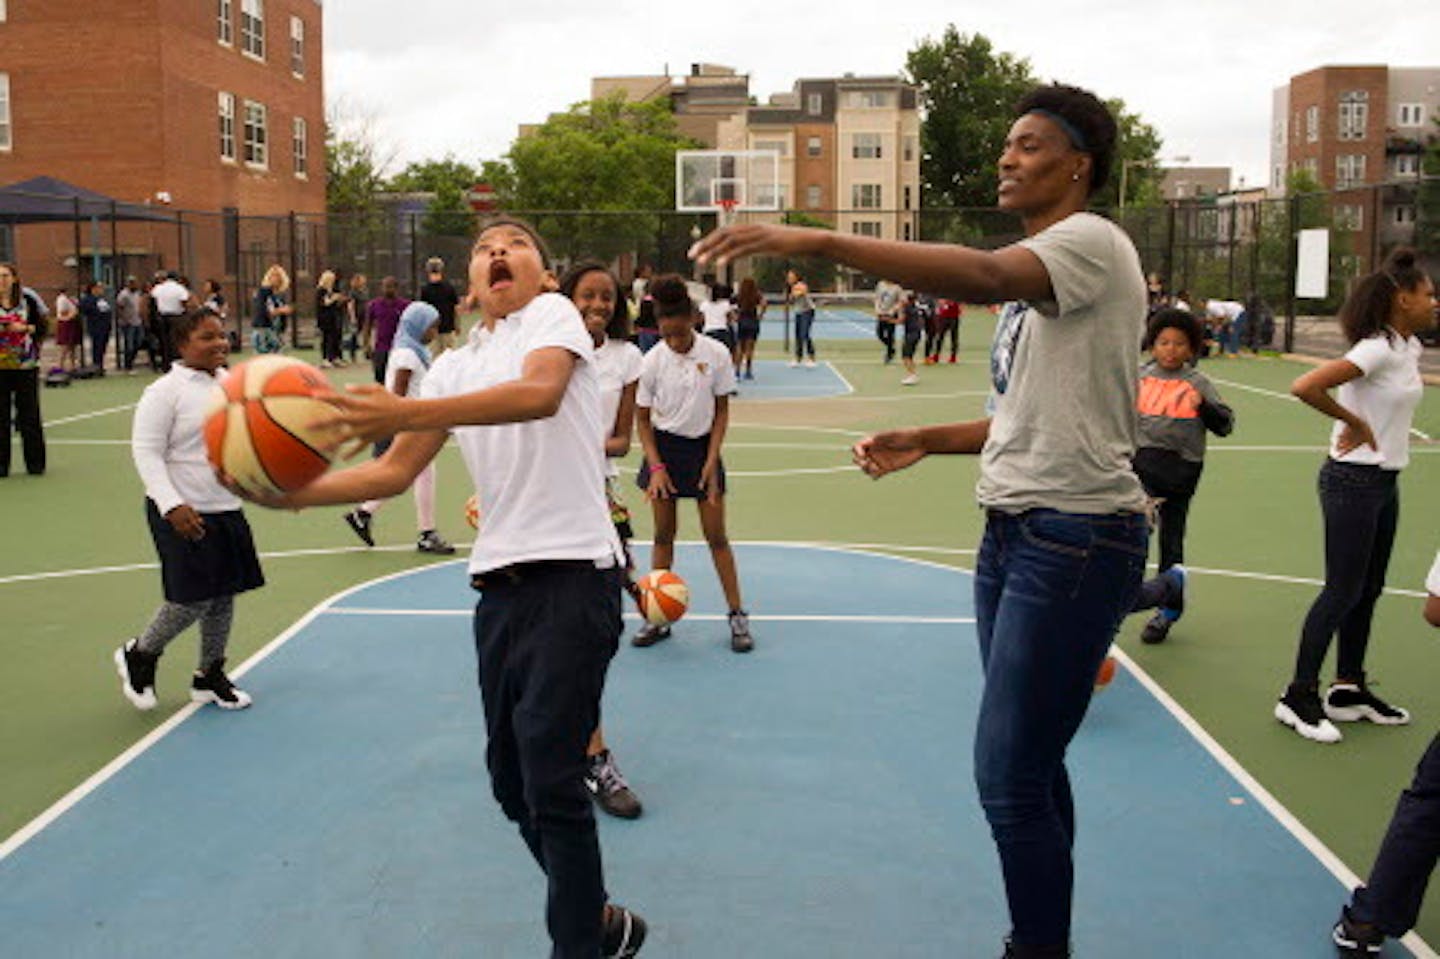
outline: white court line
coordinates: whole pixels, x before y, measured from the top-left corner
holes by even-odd
[[[730,424],[731,429],[745,428],[754,429],[827,433],[842,435],[849,437],[864,437],[866,432],[832,427],[820,427],[739,422],[733,420]]]
[[[856,466],[847,464],[843,466],[812,468],[799,468],[769,471],[746,471],[726,469],[726,477],[763,478],[769,478],[811,474],[823,474],[847,472],[860,472]]]
[[[128,404],[61,418],[43,423],[43,428],[48,428],[73,422],[94,418],[112,413],[130,410],[134,409],[138,404]]]
[[[838,370],[833,363],[827,360],[824,364],[833,374],[839,378],[846,388],[846,393],[852,395],[856,393],[855,389],[848,379]],[[848,395],[844,397],[828,397],[832,399],[841,398],[855,398],[852,396]]]
[[[789,614],[751,614],[748,620],[758,623],[773,623],[792,622],[939,625],[974,624],[974,617],[935,617],[911,616]],[[353,607],[332,607],[322,611],[324,615],[401,617],[410,616],[443,617],[468,617],[474,615],[473,607],[454,609],[420,609]],[[701,614],[697,613],[684,616],[685,621],[716,622],[728,622],[728,614]],[[639,613],[628,612],[623,615],[626,620],[640,621]]]

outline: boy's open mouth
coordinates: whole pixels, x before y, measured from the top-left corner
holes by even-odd
[[[492,290],[503,285],[508,286],[514,279],[507,262],[501,259],[491,261],[489,273],[489,284]]]

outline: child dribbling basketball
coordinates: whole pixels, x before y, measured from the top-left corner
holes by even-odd
[[[164,602],[143,632],[114,652],[124,694],[137,709],[150,710],[157,705],[155,682],[158,662],[167,645],[198,619],[201,638],[199,666],[191,681],[190,699],[232,710],[250,706],[252,697],[234,686],[223,667],[233,617],[234,595],[262,586],[264,580],[240,500],[218,483],[207,460],[202,424],[228,355],[228,340],[218,317],[206,311],[196,311],[174,318],[169,328],[179,359],[165,375],[147,387],[137,407],[132,432],[132,456],[145,489],[147,522],[160,560]]]
[[[607,903],[594,812],[582,782],[586,767],[586,744],[598,723],[606,674],[621,631],[619,571],[621,552],[604,495],[604,470],[594,345],[571,301],[542,291],[549,260],[538,234],[521,221],[499,217],[482,226],[470,260],[470,286],[482,316],[467,343],[438,357],[427,374],[420,398],[402,397],[373,385],[330,398],[341,410],[335,422],[357,443],[397,437],[384,457],[325,476],[288,496],[263,499],[266,505],[294,508],[343,504],[404,491],[454,434],[480,500],[480,527],[469,563],[472,584],[480,593],[473,625],[488,738],[485,756],[495,796],[548,879],[546,921],[555,957],[633,957],[645,939],[646,924],[627,909]]]
[[[680,277],[673,274],[656,279],[650,287],[662,339],[647,355],[642,366],[637,397],[637,426],[645,457],[636,480],[651,502],[655,527],[651,566],[666,570],[672,565],[677,521],[676,499],[695,499],[702,527],[728,606],[732,650],[740,654],[754,649],[747,614],[743,608],[734,555],[726,535],[724,507],[725,475],[720,455],[728,422],[729,395],[735,388],[734,369],[728,349],[713,339],[695,335],[696,310]],[[669,626],[646,624],[632,640],[635,646],[647,647],[670,636]]]

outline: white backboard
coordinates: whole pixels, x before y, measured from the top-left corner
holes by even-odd
[[[725,200],[731,202],[735,211],[777,211],[781,209],[779,178],[779,152],[771,150],[694,150],[676,152],[676,184],[675,209],[682,212],[715,212]]]

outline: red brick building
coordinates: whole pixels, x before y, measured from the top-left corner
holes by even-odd
[[[291,211],[320,215],[325,207],[322,5],[318,0],[0,0],[0,186],[47,175],[125,202],[145,203],[176,218],[170,223],[85,224],[77,245],[74,227],[14,226],[0,240],[0,254],[18,259],[27,280],[49,287],[101,259],[104,276],[158,267],[186,269],[195,276],[250,277],[247,250],[262,258],[294,259],[319,232],[293,227]],[[284,217],[259,228],[249,217]]]

